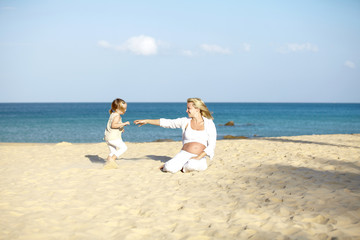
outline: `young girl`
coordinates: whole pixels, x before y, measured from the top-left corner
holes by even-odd
[[[124,130],[124,126],[131,124],[128,121],[122,124],[122,119],[120,115],[126,114],[127,107],[127,103],[123,100],[118,98],[113,101],[111,107],[109,111],[110,115],[105,131],[105,135],[104,139],[109,147],[110,152],[107,158],[106,163],[104,167],[106,169],[119,168],[115,160],[127,150],[127,147],[123,141],[121,135]]]

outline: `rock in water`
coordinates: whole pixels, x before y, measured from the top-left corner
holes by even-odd
[[[234,124],[235,126],[234,121],[230,121],[226,123],[225,126],[234,126]]]
[[[174,142],[174,140],[170,139],[158,139],[154,141],[152,142]]]
[[[226,135],[222,138],[227,139],[248,139],[248,137],[242,136],[236,136],[230,135]]]

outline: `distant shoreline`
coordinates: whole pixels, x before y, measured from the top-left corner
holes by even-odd
[[[217,141],[236,141],[251,140],[279,138],[294,137],[298,137],[319,136],[324,136],[345,135],[359,135],[360,137],[360,133],[343,134],[339,133],[341,134],[323,134],[303,135],[284,136],[272,137],[265,137],[261,136],[242,138],[237,138],[234,136],[236,138],[231,139],[230,138],[226,139],[217,139]],[[74,144],[78,145],[85,144],[98,144],[103,143],[106,141],[94,142],[73,142],[61,141],[59,142],[0,142],[0,144],[4,145],[5,144],[15,144],[13,145],[20,144],[29,144],[27,145],[35,144],[33,145],[45,144],[54,145],[64,143]],[[159,139],[152,141],[141,142],[137,142],[123,141],[126,143],[132,143],[136,144],[145,143],[158,143],[177,142],[181,142],[181,140],[174,140],[166,141],[169,139]],[[238,136],[241,137],[243,136]]]
[[[360,102],[231,102],[212,102],[210,101],[205,103],[207,103],[213,104],[211,103],[222,104],[220,103],[229,104],[233,104],[231,103],[238,104],[360,104]],[[112,102],[110,101],[108,102],[0,102],[0,104],[104,104]],[[184,100],[183,102],[154,102],[132,102],[130,101],[126,103],[131,104],[136,103],[143,104],[149,104],[153,103],[157,104],[170,103],[183,104],[187,101]]]

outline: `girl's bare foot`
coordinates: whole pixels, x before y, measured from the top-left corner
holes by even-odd
[[[106,163],[104,167],[104,169],[116,169],[118,168],[118,164],[114,161],[116,160],[111,159],[107,159]]]

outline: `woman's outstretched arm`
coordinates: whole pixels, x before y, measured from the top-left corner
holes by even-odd
[[[160,119],[144,119],[142,120],[136,120],[135,119],[134,124],[141,126],[146,125],[144,124],[149,124],[153,125],[160,126]]]

